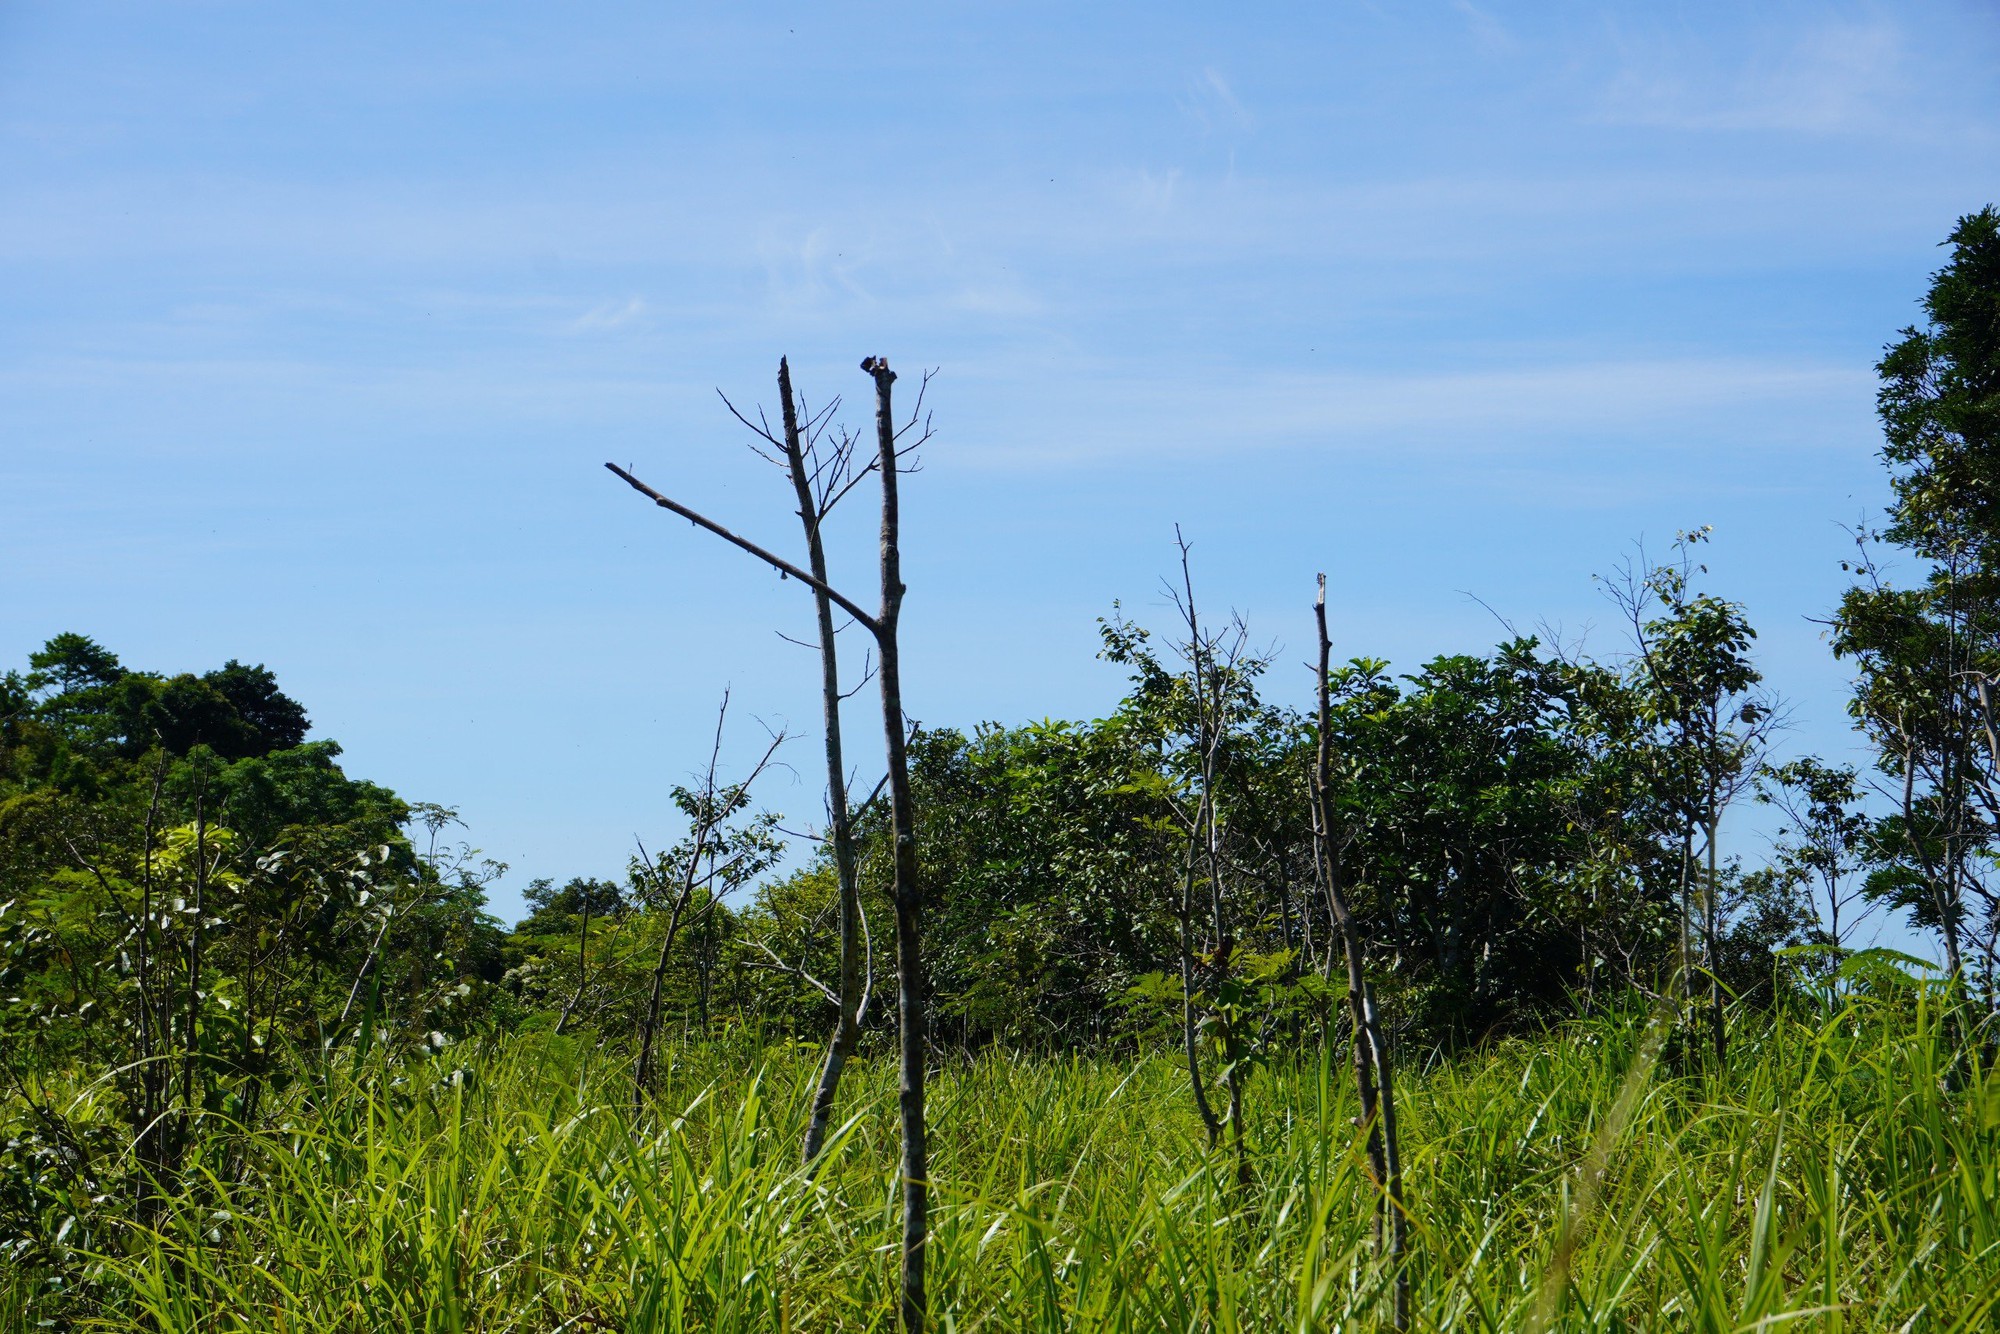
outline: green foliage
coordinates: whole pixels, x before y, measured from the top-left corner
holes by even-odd
[[[532,881],[522,895],[531,912],[515,928],[515,935],[527,937],[570,934],[585,915],[598,918],[617,917],[628,910],[630,903],[623,889],[615,882],[579,877],[570,880],[558,888],[551,878]]]
[[[2000,539],[2000,211],[1990,206],[1960,219],[1948,239],[1952,259],[1935,275],[1924,303],[1928,326],[1907,328],[1879,363],[1878,409],[1887,439],[1881,455],[1890,467],[1896,501],[1886,539],[1942,565],[1969,547],[1977,549],[1977,563],[1989,569],[1995,565],[1994,546]]]
[[[1162,815],[1156,753],[1116,721],[1106,724],[1038,723],[1019,728],[983,727],[970,737],[946,729],[926,731],[912,751],[912,768],[930,896],[926,927],[933,987],[943,1020],[963,1041],[989,1036],[1016,1044],[1055,1045],[1106,1037],[1111,1002],[1135,972],[1151,967],[1171,949],[1164,899],[1174,881],[1166,839],[1155,823]],[[863,826],[866,878],[878,883],[887,872],[875,852],[884,842],[871,823]]]
[[[1343,871],[1366,940],[1397,963],[1385,1003],[1430,1035],[1480,1034],[1560,1011],[1606,974],[1612,987],[1656,973],[1666,892],[1665,853],[1655,832],[1656,792],[1630,722],[1640,707],[1630,688],[1605,669],[1544,657],[1533,640],[1515,640],[1485,659],[1462,655],[1439,658],[1412,676],[1393,681],[1374,663],[1357,663],[1335,674],[1333,713],[1337,820],[1344,832]]]
[[[1862,874],[1876,858],[1875,823],[1866,813],[1857,771],[1847,766],[1829,766],[1809,756],[1760,771],[1758,801],[1783,813],[1786,823],[1774,842],[1775,864],[1765,872],[1775,892],[1788,892],[1809,909],[1812,920],[1803,927],[1808,947],[1793,947],[1793,953],[1823,985],[1837,986],[1837,976],[1828,976],[1827,969],[1837,970],[1846,951],[1846,941],[1875,905],[1862,901],[1869,891]]]
[[[230,761],[258,757],[300,746],[311,726],[302,706],[284,694],[267,668],[232,661],[201,676],[183,673],[171,677],[125,669],[115,655],[86,636],[65,632],[31,655],[28,674],[9,673],[0,701],[0,716],[8,725],[0,737],[13,779],[27,783],[51,781],[70,788],[118,778],[116,760],[140,760],[156,747],[182,757],[201,745]]]
[[[1364,658],[1333,673],[1334,789],[1340,865],[1384,995],[1408,1037],[1422,1042],[1462,1040],[1539,1024],[1636,981],[1661,985],[1673,966],[1685,792],[1645,681],[1610,667],[1552,657],[1524,638],[1485,656],[1448,655],[1403,678]],[[1161,661],[1144,630],[1118,618],[1105,623],[1106,658],[1132,669],[1129,697],[1104,720],[922,731],[911,750],[929,902],[925,926],[939,1034],[948,1041],[1046,1049],[1091,1046],[1154,1031],[1180,995],[1133,1004],[1154,978],[1176,977],[1197,762],[1186,741],[1193,716],[1192,676]],[[1244,967],[1282,960],[1274,976],[1240,984],[1209,978],[1215,945],[1196,943],[1200,1007],[1223,1005],[1274,1040],[1316,1030],[1336,997],[1319,981],[1334,943],[1315,877],[1306,778],[1316,741],[1309,721],[1261,699],[1261,665],[1247,659],[1221,682],[1226,723],[1214,752],[1215,789],[1232,957]],[[816,864],[761,888],[742,927],[784,962],[823,979],[834,969],[831,868]],[[816,1033],[828,1009],[810,985],[765,974],[765,1015],[795,1032]],[[871,808],[860,819],[864,898],[874,920],[887,920],[884,813]],[[1789,936],[1736,932],[1732,975],[1771,976],[1756,942]],[[1206,898],[1207,870],[1196,864],[1197,894]]]
[[[1872,892],[1939,933],[1951,968],[1970,971],[1967,949],[1976,943],[1978,969],[1990,994],[2000,965],[2000,894],[1991,881],[1991,854],[2000,812],[2000,755],[1993,694],[2000,663],[2000,318],[2000,213],[1990,207],[1961,219],[1948,241],[1952,258],[1934,277],[1925,301],[1927,326],[1908,328],[1880,361],[1878,404],[1894,501],[1882,532],[1860,535],[1855,584],[1845,595],[1833,624],[1833,650],[1858,670],[1851,710],[1878,749],[1880,767],[1902,798],[1874,834],[1884,865],[1869,881]],[[1872,549],[1881,540],[1914,557],[1919,577],[1908,586],[1891,585]]]
[[[204,1166],[212,1126],[268,1124],[267,1106],[324,1056],[348,1045],[421,1046],[488,1022],[500,960],[498,925],[483,913],[480,886],[494,873],[464,849],[415,848],[402,827],[426,811],[340,771],[333,741],[305,742],[306,716],[265,671],[233,662],[215,673],[166,678],[126,670],[111,653],[81,635],[60,635],[32,657],[28,674],[10,674],[0,732],[0,1086],[10,1127],[0,1149],[0,1243],[26,1255],[51,1242],[35,1225],[49,1199],[79,1195],[128,1199],[145,1219]]]

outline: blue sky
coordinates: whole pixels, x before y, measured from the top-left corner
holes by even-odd
[[[1548,620],[1616,652],[1617,622],[1591,583],[1641,539],[1712,523],[1714,587],[1749,604],[1769,676],[1796,708],[1788,746],[1851,758],[1843,679],[1811,621],[1838,598],[1844,529],[1882,501],[1871,363],[1915,308],[1954,217],[2000,198],[2000,18],[1990,4],[706,5],[12,3],[0,6],[0,659],[13,664],[59,629],[92,633],[138,667],[199,671],[232,657],[269,664],[361,774],[463,810],[473,842],[514,867],[495,903],[509,917],[529,876],[616,873],[634,839],[671,830],[666,790],[700,760],[718,694],[734,688],[746,755],[759,717],[813,731],[812,661],[775,633],[810,634],[807,599],[630,495],[600,468],[610,458],[745,531],[795,544],[782,478],[750,455],[714,393],[768,403],[780,352],[815,402],[842,394],[865,423],[864,354],[932,368],[937,441],[908,490],[906,677],[913,715],[936,725],[1103,713],[1122,683],[1092,652],[1111,602],[1154,618],[1176,522],[1192,537],[1202,590],[1304,663],[1314,571],[1330,573],[1339,651],[1415,663]],[[799,821],[819,809],[809,735],[765,796]],[[853,503],[835,571],[869,588],[868,506]]]

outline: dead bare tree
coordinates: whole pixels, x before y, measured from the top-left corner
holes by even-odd
[[[926,982],[921,949],[921,885],[900,680],[898,629],[905,587],[900,577],[899,434],[894,419],[892,389],[896,376],[883,357],[864,359],[862,368],[875,382],[878,459],[882,492],[880,562],[882,601],[876,632],[893,835],[893,892],[896,920],[900,1054],[899,1097],[902,1138],[903,1217],[901,1321],[906,1334],[921,1332],[926,1322],[925,1264],[928,1212],[928,1166],[925,1097]]]
[[[839,963],[834,987],[772,957],[774,963],[811,981],[836,1006],[836,1020],[817,1082],[802,1148],[802,1160],[810,1164],[821,1152],[832,1117],[842,1075],[860,1037],[869,990],[864,975],[865,928],[861,917],[853,812],[849,806],[840,709],[844,696],[840,681],[836,627],[823,538],[824,523],[836,504],[878,464],[872,458],[854,467],[855,441],[845,430],[827,436],[827,424],[841,401],[837,397],[817,414],[803,410],[793,387],[787,358],[781,358],[777,372],[783,434],[775,435],[761,415],[754,423],[724,399],[731,412],[777,452],[756,452],[785,470],[793,487],[806,544],[810,572],[819,585],[813,589],[818,635],[827,781],[827,842],[837,880]]]
[[[1182,1044],[1193,1100],[1213,1150],[1228,1132],[1240,1187],[1254,1181],[1244,1111],[1247,1068],[1265,1045],[1278,1016],[1268,1005],[1261,1030],[1252,1011],[1269,1000],[1263,987],[1243,974],[1238,958],[1240,919],[1255,907],[1249,885],[1269,881],[1269,869],[1246,865],[1246,853],[1256,853],[1261,840],[1240,818],[1251,806],[1260,736],[1273,717],[1258,699],[1254,683],[1270,663],[1269,653],[1249,651],[1247,624],[1233,614],[1218,632],[1203,620],[1193,589],[1189,543],[1176,525],[1181,577],[1162,584],[1179,621],[1169,663],[1148,646],[1149,632],[1119,618],[1104,623],[1105,657],[1134,668],[1152,743],[1168,782],[1162,787],[1163,833],[1178,839],[1182,857],[1176,906]],[[1205,1046],[1211,1039],[1218,1048],[1220,1090],[1213,1090],[1203,1068]]]
[[[1407,1227],[1390,1055],[1365,970],[1365,951],[1341,884],[1339,869],[1341,846],[1336,838],[1332,779],[1330,643],[1325,604],[1325,575],[1319,575],[1315,609],[1318,639],[1317,690],[1317,743],[1312,791],[1313,821],[1319,874],[1335,937],[1341,942],[1346,968],[1356,1084],[1371,1170],[1380,1194],[1376,1227],[1377,1249],[1385,1252],[1393,1273],[1393,1329],[1405,1330],[1409,1319],[1409,1285],[1406,1258]],[[1330,979],[1334,960],[1329,952],[1325,964]]]
[[[897,635],[904,588],[900,573],[900,517],[897,481],[904,459],[931,437],[921,389],[913,411],[900,427],[895,420],[892,387],[897,378],[883,357],[868,357],[860,367],[873,381],[876,398],[876,454],[868,470],[878,473],[882,490],[880,565],[882,598],[879,612],[871,614],[833,585],[823,572],[803,569],[654,489],[614,463],[605,467],[656,504],[719,536],[848,613],[875,641],[883,714],[893,839],[893,891],[896,913],[900,1047],[901,1180],[903,1188],[900,1321],[907,1334],[920,1334],[926,1323],[925,1264],[928,1218],[928,1157],[924,1114],[926,999],[921,943],[922,904],[913,799],[910,786]]]
[[[1183,897],[1183,941],[1189,933],[1196,856],[1205,870],[1212,949],[1208,961],[1211,1020],[1216,1024],[1222,1044],[1227,1110],[1221,1120],[1229,1126],[1236,1158],[1239,1185],[1247,1186],[1252,1177],[1243,1121],[1243,1039],[1233,1007],[1220,1001],[1231,972],[1235,945],[1233,926],[1226,908],[1222,822],[1217,803],[1217,768],[1229,730],[1226,697],[1248,634],[1239,619],[1221,638],[1203,631],[1192,584],[1189,545],[1176,526],[1182,580],[1179,590],[1169,590],[1188,635],[1186,650],[1192,677],[1196,771],[1196,808],[1186,820],[1193,843]],[[1213,1145],[1218,1133],[1217,1119],[1202,1090],[1190,1040],[1190,1071],[1195,1080],[1196,1101]],[[1184,1020],[1191,1020],[1189,949],[1183,943]]]

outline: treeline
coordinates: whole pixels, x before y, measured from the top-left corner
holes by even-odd
[[[1455,1041],[1543,1023],[1633,985],[1664,990],[1679,961],[1683,890],[1694,888],[1698,924],[1709,886],[1688,852],[1704,853],[1704,794],[1685,781],[1702,772],[1655,718],[1663,709],[1643,673],[1562,659],[1523,639],[1483,656],[1446,656],[1403,678],[1370,660],[1336,670],[1332,714],[1341,871],[1399,1025],[1420,1043]],[[1194,913],[1185,912],[1194,777],[1203,754],[1192,666],[1128,621],[1105,624],[1105,655],[1133,669],[1131,692],[1101,720],[919,731],[911,749],[928,895],[925,927],[936,1041],[1058,1049],[1135,1041],[1179,1015],[1182,954],[1214,955],[1217,912],[1204,882]],[[1221,673],[1224,724],[1213,750],[1220,912],[1241,1003],[1276,1042],[1328,1022],[1334,941],[1316,878],[1309,780],[1317,739],[1309,717],[1265,698],[1265,659],[1239,654]],[[837,974],[836,877],[824,856],[734,902],[700,901],[674,966],[674,1008],[687,1024],[764,1023],[818,1037],[831,1019],[821,982]],[[653,890],[686,851],[635,866],[626,881],[540,882],[528,892],[535,911],[516,929],[507,984],[529,1010],[628,1033],[636,1026]],[[1719,861],[1717,967],[1732,994],[1768,999],[1774,981],[1812,972],[1777,966],[1772,949],[1819,940],[1801,846],[1777,865],[1745,873],[1733,858]],[[879,802],[857,821],[864,906],[872,923],[889,919]],[[1723,733],[1736,787],[1753,778],[1741,727]],[[878,992],[893,989],[877,936]]]
[[[838,973],[835,875],[824,853],[781,875],[779,820],[738,793],[726,812],[698,784],[674,790],[682,824],[706,830],[632,861],[624,878],[531,883],[528,915],[509,932],[483,911],[482,886],[500,870],[448,838],[455,816],[343,773],[334,741],[306,741],[306,714],[260,666],[170,678],[128,669],[92,639],[64,633],[4,680],[9,699],[0,733],[0,873],[5,879],[9,1051],[41,1069],[148,1047],[146,1024],[185,1027],[183,994],[199,998],[196,1034],[232,1031],[245,1075],[279,1047],[335,1044],[363,1024],[424,1041],[478,1027],[557,1024],[623,1040],[638,1032],[672,899],[696,871],[665,976],[662,1009],[680,1029],[751,1024],[818,1037],[829,1018],[816,980]],[[1706,892],[1686,850],[1704,837],[1700,767],[1662,718],[1715,702],[1664,697],[1637,659],[1621,668],[1561,657],[1524,638],[1482,656],[1444,656],[1406,677],[1366,659],[1334,671],[1331,708],[1342,875],[1408,1031],[1427,1043],[1536,1024],[1629,985],[1660,986],[1676,964],[1684,883]],[[1100,720],[918,730],[910,748],[931,909],[926,922],[938,1042],[1055,1048],[1130,1041],[1157,1026],[1162,978],[1179,970],[1183,935],[1213,931],[1182,916],[1192,786],[1202,740],[1190,650],[1116,616],[1103,624],[1104,657],[1131,673],[1119,708]],[[1203,659],[1223,720],[1211,747],[1225,918],[1239,969],[1291,1034],[1324,1018],[1330,933],[1314,880],[1309,780],[1317,738],[1309,716],[1266,699],[1268,659],[1237,651]],[[1722,971],[1734,993],[1769,994],[1773,946],[1816,938],[1806,876],[1806,828],[1781,864],[1748,873],[1721,861]],[[884,802],[861,805],[856,831],[866,917],[887,921]],[[1729,606],[1699,599],[1646,622],[1656,640],[1686,633],[1689,616]],[[1731,783],[1747,781],[1750,759],[1741,727],[1724,729]],[[894,989],[877,930],[872,962],[880,993]],[[184,971],[198,951],[202,973],[190,991]],[[1852,790],[1823,813],[1852,812]]]
[[[782,872],[780,819],[714,771],[672,793],[687,832],[633,858],[620,880],[537,881],[510,932],[484,911],[483,888],[502,869],[453,839],[450,809],[410,802],[345,772],[270,673],[234,662],[199,677],[126,668],[111,651],[80,634],[60,634],[0,682],[0,1068],[11,1092],[0,1153],[0,1226],[18,1245],[48,1236],[48,1191],[86,1180],[164,1200],[224,1128],[258,1125],[264,1102],[358,1046],[425,1055],[481,1033],[540,1027],[586,1036],[631,1056],[641,1044],[736,1030],[823,1041],[837,1002],[839,884],[828,852]],[[1586,1008],[1595,996],[1666,989],[1681,964],[1684,918],[1696,922],[1712,894],[1722,931],[1705,953],[1695,929],[1684,938],[1731,995],[1763,1004],[1816,969],[1783,966],[1773,947],[1831,942],[1807,903],[1813,827],[1775,865],[1746,874],[1728,858],[1711,885],[1698,855],[1707,836],[1709,778],[1726,794],[1750,779],[1748,633],[1731,604],[1686,593],[1675,565],[1634,584],[1654,646],[1694,640],[1703,616],[1738,626],[1679,677],[1653,674],[1642,656],[1614,667],[1563,657],[1522,639],[1484,656],[1445,656],[1407,677],[1360,660],[1331,673],[1329,699],[1340,879],[1371,943],[1371,970],[1404,1043],[1456,1042],[1541,1023]],[[1267,700],[1272,663],[1235,626],[1164,641],[1118,615],[1102,624],[1103,657],[1130,676],[1125,700],[1095,721],[918,730],[909,746],[923,852],[933,1046],[1083,1049],[1177,1041],[1189,993],[1204,1040],[1230,1061],[1255,1062],[1340,1023],[1337,948],[1313,865],[1316,729],[1298,710]],[[895,989],[887,807],[879,793],[856,808],[854,831],[867,972],[862,1040],[888,1042]],[[1692,713],[1735,719],[1696,753],[1673,721]],[[1810,819],[1854,817],[1852,776]],[[1690,682],[1738,682],[1728,696],[1667,693]]]

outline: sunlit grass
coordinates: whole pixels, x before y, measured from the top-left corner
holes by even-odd
[[[584,1045],[545,1037],[504,1040],[391,1070],[348,1071],[287,1093],[289,1131],[256,1144],[244,1185],[208,1176],[156,1230],[94,1224],[95,1258],[73,1253],[74,1294],[52,1296],[43,1272],[0,1277],[0,1319],[126,1331],[864,1330],[893,1328],[895,1070],[884,1060],[858,1062],[842,1092],[853,1117],[814,1171],[796,1157],[814,1064],[810,1051],[722,1044],[675,1049],[656,1117],[634,1125],[622,1066]],[[1641,1070],[1594,1211],[1572,1214],[1579,1172],[1632,1067],[1645,1017],[1595,1021],[1407,1072],[1401,1088],[1414,1245],[1413,1304],[1418,1329],[1527,1329],[1541,1299],[1555,1329],[1986,1329],[2000,1322],[2000,1080],[1950,1063],[1937,1017],[1911,1007],[1857,1007],[1831,1017],[1744,1021],[1726,1071]],[[977,1058],[943,1062],[933,1084],[933,1308],[941,1328],[1264,1331],[1378,1327],[1389,1287],[1370,1246],[1374,1201],[1357,1141],[1345,1060],[1339,1052],[1257,1072],[1249,1100],[1257,1183],[1240,1192],[1227,1153],[1211,1154],[1174,1062]],[[1544,1293],[1565,1219],[1576,1241],[1568,1281]]]

